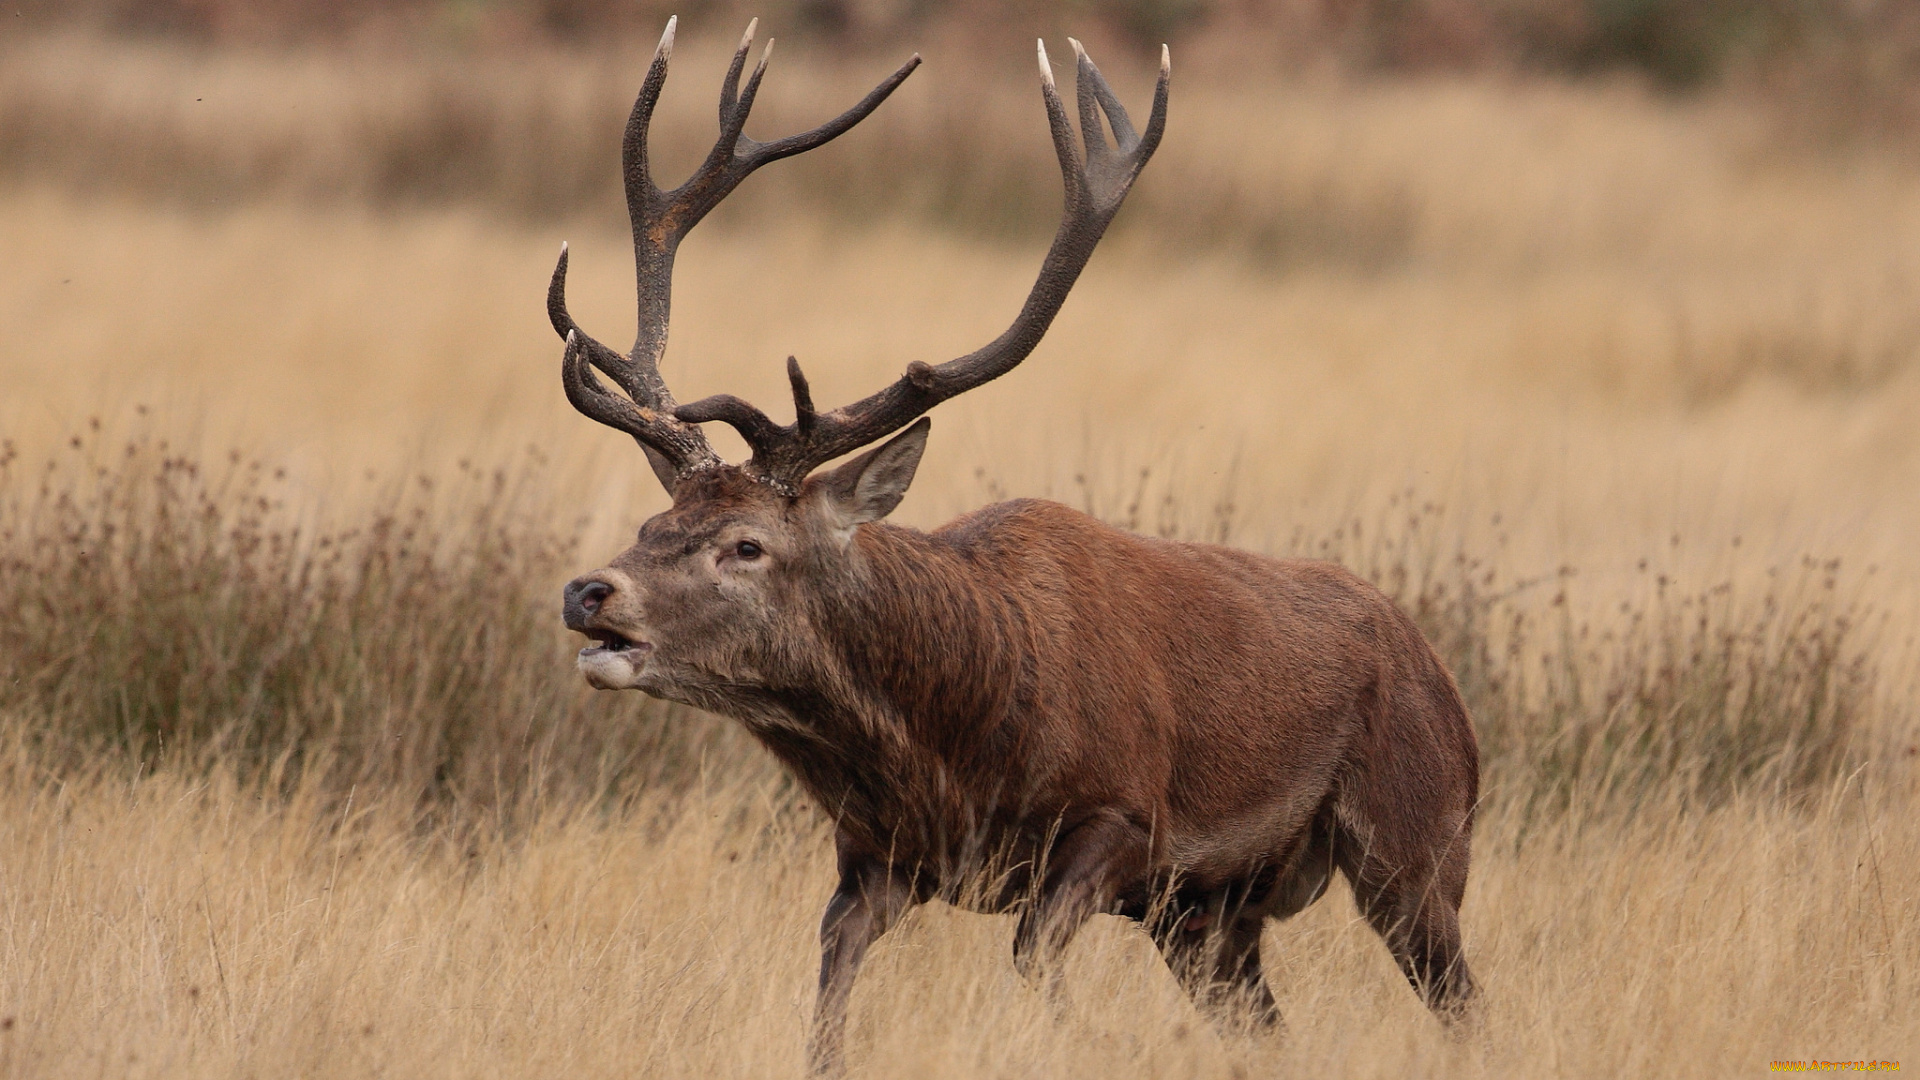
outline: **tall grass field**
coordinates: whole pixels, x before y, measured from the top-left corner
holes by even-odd
[[[1183,78],[1179,55],[1168,139],[1043,345],[1014,373],[935,410],[932,443],[897,520],[929,528],[994,498],[1048,496],[1133,530],[1344,563],[1395,596],[1449,660],[1479,728],[1484,790],[1462,923],[1484,1006],[1471,1033],[1447,1035],[1410,992],[1342,886],[1265,938],[1282,1032],[1219,1028],[1194,1010],[1137,927],[1100,916],[1073,945],[1057,1001],[1014,973],[1010,921],[928,905],[878,944],[854,992],[848,1060],[854,1077],[1744,1076],[1803,1061],[1920,1063],[1920,162],[1884,146],[1806,144],[1734,97],[1486,76]],[[612,556],[665,498],[632,442],[569,409],[542,301],[554,255],[570,241],[572,312],[603,341],[633,329],[632,270],[615,187],[618,133],[638,71],[616,54],[458,63],[346,53],[268,55],[40,34],[0,45],[0,1077],[802,1077],[819,915],[834,883],[830,822],[747,736],[722,718],[583,686],[559,614],[559,586]],[[682,251],[665,375],[683,401],[725,390],[778,409],[792,352],[829,407],[990,340],[1014,315],[1036,268],[1059,196],[1031,75],[953,70],[930,63],[868,129],[752,181]],[[859,93],[867,70],[800,57],[775,63],[755,134],[811,123]],[[669,173],[705,150],[720,53],[697,39],[682,50],[657,129]],[[1096,53],[1130,102],[1144,95],[1150,65],[1117,44]]]

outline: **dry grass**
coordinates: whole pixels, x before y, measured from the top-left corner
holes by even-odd
[[[938,410],[934,445],[901,516],[928,525],[999,494],[1051,494],[1133,527],[1342,558],[1399,595],[1453,659],[1481,723],[1490,780],[1463,923],[1489,1000],[1483,1037],[1447,1043],[1339,893],[1272,934],[1286,1039],[1214,1034],[1189,1011],[1137,932],[1105,922],[1073,951],[1070,1004],[1051,1012],[1011,972],[1007,922],[929,909],[883,943],[854,1000],[854,1067],[867,1076],[1595,1075],[1761,1071],[1772,1058],[1912,1059],[1920,1045],[1920,829],[1914,825],[1920,508],[1920,173],[1866,153],[1817,164],[1770,154],[1726,103],[1658,104],[1631,92],[1432,82],[1248,87],[1183,97],[1173,141],[1041,350],[1015,375]],[[557,584],[611,550],[661,496],[631,445],[566,408],[539,300],[562,229],[464,206],[368,209],[362,191],[314,208],[296,184],[217,211],[73,190],[58,161],[0,190],[0,620],[0,1075],[796,1075],[808,1012],[813,922],[831,885],[827,829],[743,736],[716,720],[580,690],[550,609]],[[669,375],[684,398],[724,389],[777,404],[783,355],[799,353],[823,402],[862,394],[911,359],[954,356],[996,333],[1018,304],[1038,255],[1017,227],[987,246],[890,216],[848,227],[796,181],[742,192],[764,202],[698,235],[683,256]],[[576,315],[608,341],[632,323],[625,240],[595,212],[570,218]],[[1161,243],[1189,197],[1206,237],[1253,223],[1229,243]],[[270,100],[272,78],[229,67],[232,88]],[[1035,119],[991,105],[990,133]],[[1018,148],[972,175],[1029,168]],[[853,169],[888,159],[853,143]]]
[[[672,804],[645,798],[613,815],[556,806],[508,835],[478,822],[461,834],[419,828],[411,807],[364,788],[350,805],[170,771],[138,778],[115,769],[47,785],[12,747],[0,816],[0,999],[13,1026],[0,1033],[0,1067],[12,1075],[800,1076],[815,921],[833,882],[827,829],[755,769]],[[854,997],[852,1054],[858,1076],[1217,1077],[1301,1073],[1389,1077],[1762,1073],[1773,1058],[1913,1059],[1920,851],[1914,818],[1876,791],[1838,785],[1819,806],[1794,812],[1751,800],[1704,815],[1668,803],[1624,824],[1566,817],[1542,828],[1503,808],[1484,815],[1466,908],[1469,946],[1486,991],[1485,1035],[1452,1045],[1409,994],[1342,889],[1268,938],[1277,958],[1269,974],[1290,1024],[1286,1039],[1217,1035],[1189,1008],[1139,932],[1103,918],[1077,943],[1068,963],[1068,1005],[1055,1013],[1011,971],[1008,922],[927,908],[881,943]]]

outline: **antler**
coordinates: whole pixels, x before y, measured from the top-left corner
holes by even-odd
[[[569,399],[584,415],[631,434],[647,452],[663,482],[670,488],[676,478],[722,464],[693,420],[677,416],[676,402],[657,371],[668,337],[673,260],[680,240],[751,173],[767,163],[817,147],[844,133],[876,109],[921,62],[917,53],[849,110],[814,129],[764,144],[742,134],[773,48],[771,38],[743,90],[739,82],[758,22],[750,21],[728,70],[719,101],[720,134],[711,152],[685,184],[663,193],[651,179],[647,143],[650,120],[666,78],[678,17],[669,19],[627,123],[622,148],[623,175],[634,243],[638,289],[638,333],[631,355],[623,355],[584,334],[566,311],[565,290],[568,254],[564,245],[548,291],[549,320],[566,342],[562,381]],[[627,393],[626,399],[607,390],[590,368],[606,373]]]
[[[1039,343],[1134,181],[1159,144],[1164,130],[1171,60],[1164,45],[1151,115],[1144,134],[1136,133],[1122,105],[1078,41],[1069,38],[1076,55],[1077,96],[1085,161],[1075,146],[1073,128],[1056,88],[1043,41],[1037,46],[1043,98],[1065,186],[1064,216],[1024,306],[1008,329],[983,348],[935,367],[915,360],[899,380],[874,395],[823,415],[815,413],[807,381],[792,357],[787,364],[797,415],[793,426],[779,426],[757,408],[733,395],[719,395],[671,410],[681,423],[726,422],[738,430],[754,451],[747,468],[778,488],[792,492],[816,466],[893,433],[941,402],[1005,374],[1024,360]],[[1110,147],[1099,120],[1103,111],[1118,144]]]

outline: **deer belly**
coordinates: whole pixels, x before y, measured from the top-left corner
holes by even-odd
[[[1314,787],[1303,787],[1290,792],[1277,792],[1271,800],[1224,815],[1191,821],[1177,827],[1168,848],[1173,872],[1202,886],[1237,880],[1263,868],[1289,863],[1299,849],[1326,794]]]

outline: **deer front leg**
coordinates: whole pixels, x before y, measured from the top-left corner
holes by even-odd
[[[1112,911],[1121,892],[1145,878],[1152,858],[1150,833],[1116,809],[1102,809],[1060,836],[1049,851],[1045,873],[1036,900],[1021,913],[1014,944],[1014,962],[1023,976],[1032,979],[1056,960],[1086,920],[1095,914]]]
[[[837,1075],[843,1068],[842,1050],[849,998],[859,966],[870,946],[917,900],[913,890],[897,869],[872,856],[854,853],[844,836],[839,838],[840,883],[825,911],[821,926],[822,956],[814,1027],[809,1047],[809,1061],[815,1074]]]

